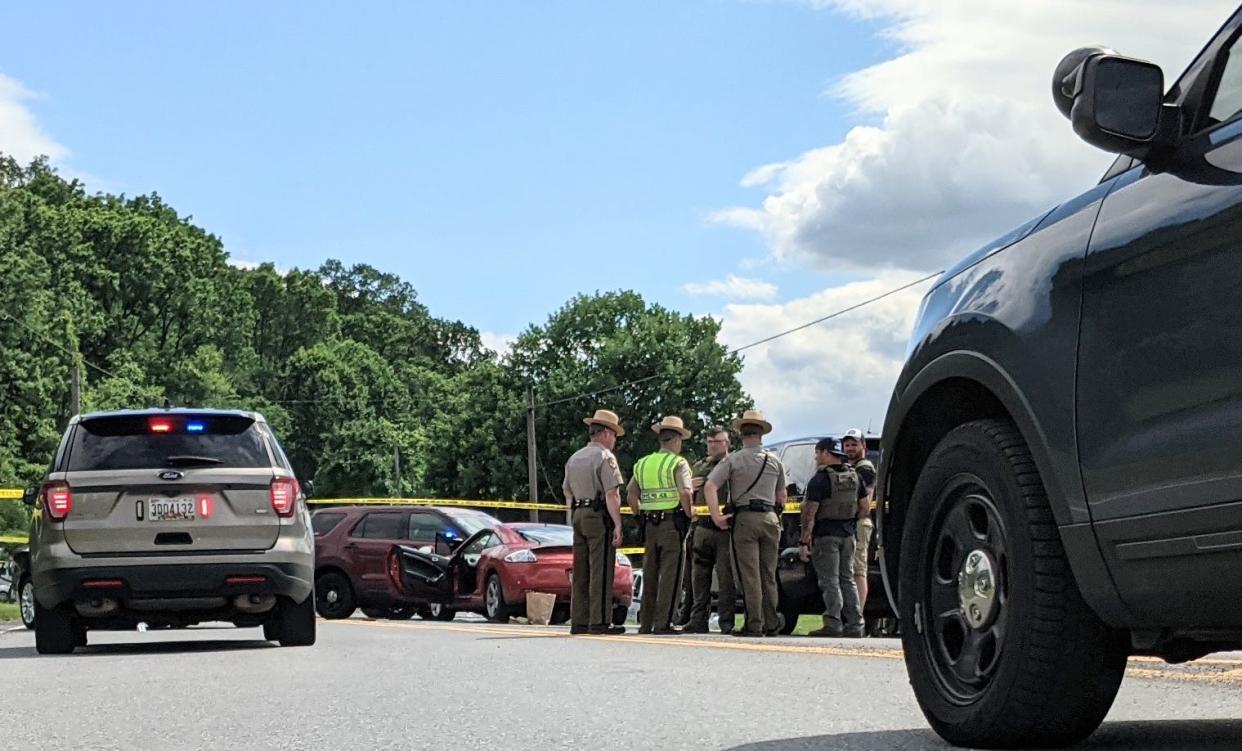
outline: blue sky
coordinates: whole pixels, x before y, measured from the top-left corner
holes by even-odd
[[[92,186],[131,194],[155,191],[223,240],[234,258],[288,267],[315,265],[329,257],[372,264],[410,280],[433,311],[492,332],[515,333],[579,292],[630,287],[677,309],[711,312],[722,300],[688,297],[680,286],[735,274],[776,283],[781,298],[809,293],[841,279],[796,265],[745,264],[768,255],[762,236],[707,222],[709,213],[730,205],[759,203],[763,193],[738,186],[750,169],[841,139],[851,122],[847,104],[823,94],[841,75],[882,60],[893,51],[869,25],[795,3],[706,0],[700,2],[590,3],[335,3],[277,2],[200,5],[165,3],[11,4],[0,16],[11,33],[0,50],[0,72],[39,95],[27,104],[49,135],[70,150],[69,168],[99,178]]]

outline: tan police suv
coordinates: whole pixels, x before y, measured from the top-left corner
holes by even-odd
[[[260,414],[236,411],[172,409],[98,413],[72,418],[43,484],[27,490],[25,502],[37,506],[31,534],[31,566],[34,585],[36,648],[42,654],[68,653],[85,644],[88,630],[133,628],[141,622],[153,627],[180,627],[206,621],[227,621],[241,627],[262,627],[265,638],[287,646],[312,645],[315,640],[313,581],[314,548],[309,514],[302,489],[270,427]]]

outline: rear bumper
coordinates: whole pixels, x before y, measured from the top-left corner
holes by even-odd
[[[104,597],[122,601],[228,597],[251,594],[284,596],[298,602],[304,601],[313,592],[313,563],[308,557],[305,562],[292,561],[248,562],[244,561],[203,564],[165,563],[145,565],[106,565],[57,569],[35,572],[36,599],[45,607],[54,608],[66,602],[76,602]],[[86,586],[94,580],[120,584],[104,588]],[[229,583],[231,577],[248,577],[252,580],[244,583]]]
[[[509,566],[502,570],[501,576],[505,599],[509,604],[524,603],[527,593],[533,592],[555,594],[558,604],[566,604],[570,602],[572,590],[568,576],[564,570],[530,564],[529,568],[517,565]],[[633,581],[630,568],[617,566],[613,583],[613,601],[628,608],[632,600],[633,590]]]

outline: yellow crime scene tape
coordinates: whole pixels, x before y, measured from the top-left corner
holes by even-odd
[[[23,495],[23,490],[19,488],[0,488],[0,500],[16,500],[20,501]]]

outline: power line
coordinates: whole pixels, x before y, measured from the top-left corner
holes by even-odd
[[[80,359],[83,364],[111,378],[120,378],[115,373],[88,360],[79,353],[71,350],[52,339],[42,332],[38,331],[23,321],[13,317],[6,312],[0,310],[0,315],[20,326],[52,347],[76,360]]]
[[[730,355],[761,345],[829,320],[871,304],[940,276],[944,271],[938,271],[868,299],[819,318],[728,351]],[[669,378],[671,374],[655,374],[614,386],[585,392],[572,396],[532,405],[531,409],[535,409],[557,405],[622,389],[658,378]]]

